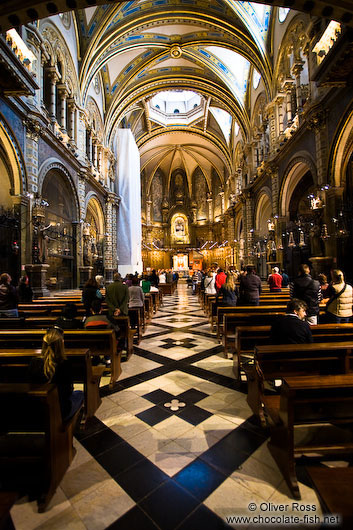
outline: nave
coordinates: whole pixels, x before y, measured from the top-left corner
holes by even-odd
[[[143,339],[128,362],[123,364],[123,372],[112,392],[108,390],[108,377],[102,380],[103,402],[85,432],[76,432],[75,443],[77,453],[46,512],[39,515],[36,503],[22,497],[10,511],[16,530],[52,529],[83,530],[117,529],[162,530],[214,530],[228,527],[224,520],[231,515],[271,515],[268,503],[289,505],[285,515],[291,515],[292,501],[281,474],[266,447],[267,433],[256,423],[246,402],[246,385],[237,390],[232,368],[232,360],[225,358],[196,297],[185,284],[181,284],[173,296],[164,296],[164,303],[146,330]],[[299,505],[315,505],[317,515],[322,514],[315,492],[308,486],[301,465],[296,465],[302,498]],[[258,528],[262,526],[237,523],[232,528]],[[258,505],[255,512],[248,511],[249,502]],[[303,511],[299,515],[312,515],[312,511]]]

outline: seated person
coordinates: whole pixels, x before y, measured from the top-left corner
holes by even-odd
[[[101,300],[97,299],[92,301],[91,308],[91,315],[87,317],[84,323],[84,328],[86,329],[95,328],[112,329],[113,325],[107,317],[107,316],[102,314],[102,304]]]
[[[72,370],[70,361],[66,358],[64,345],[63,332],[60,328],[49,329],[43,338],[42,353],[40,357],[33,357],[29,365],[30,378],[32,383],[42,384],[47,382],[56,384],[57,386],[62,416],[63,421],[70,419],[77,411],[80,407],[83,401],[83,391],[73,391],[73,385]]]
[[[17,288],[17,292],[19,301],[23,303],[31,303],[33,298],[33,292],[29,284],[29,280],[28,276],[22,276],[20,280],[19,285]]]
[[[273,324],[271,328],[270,339],[270,344],[289,344],[312,343],[313,341],[310,325],[305,321],[307,305],[304,301],[294,298],[288,302],[285,316],[278,317]]]
[[[77,306],[73,303],[67,303],[63,309],[62,314],[56,321],[55,325],[65,330],[82,329],[83,325],[82,320],[76,319],[77,315]]]
[[[93,300],[91,307],[91,316],[87,317],[84,323],[84,328],[89,330],[100,329],[114,329],[118,337],[119,328],[117,325],[113,325],[106,315],[102,314],[102,304],[101,300]],[[104,356],[104,362],[108,368],[111,364],[111,360],[109,356]],[[93,366],[99,362],[99,358],[97,355],[92,362]]]

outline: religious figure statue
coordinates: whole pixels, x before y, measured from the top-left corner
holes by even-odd
[[[309,232],[310,237],[310,241],[311,253],[312,256],[322,256],[322,250],[320,238],[320,234],[321,230],[319,225],[314,223]]]

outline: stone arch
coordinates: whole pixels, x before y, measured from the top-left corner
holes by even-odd
[[[329,167],[330,180],[330,184],[336,187],[344,186],[348,163],[353,152],[353,109],[351,109],[342,120],[337,128],[337,132],[335,138],[335,140],[332,145]]]
[[[87,118],[88,123],[99,137],[100,141],[103,141],[103,130],[104,128],[102,116],[98,106],[95,100],[90,96],[89,96],[87,100],[86,107],[88,114],[88,120]]]
[[[300,14],[293,18],[289,24],[281,43],[280,50],[274,72],[273,81],[274,79],[273,93],[274,95],[281,90],[281,86],[285,79],[291,78],[291,61],[297,62],[306,59],[303,55],[302,51],[309,40],[309,36],[307,35],[308,19],[306,15]]]
[[[272,217],[272,206],[271,193],[270,189],[266,187],[262,189],[255,206],[255,229],[260,237],[267,235],[268,231],[268,219]]]
[[[25,194],[27,190],[27,177],[22,152],[16,140],[15,136],[12,132],[9,126],[0,114],[0,148],[2,156],[1,156],[6,173],[9,179],[9,185],[10,183],[9,191],[10,195],[18,195]],[[1,189],[3,190],[3,184],[1,180]]]
[[[95,192],[91,191],[86,195],[85,202],[85,218],[90,210],[97,220],[97,224],[99,229],[99,233],[103,236],[105,233],[105,221],[104,210],[102,206],[101,202]]]
[[[301,180],[308,171],[312,173],[313,182],[316,183],[317,179],[316,167],[311,157],[308,153],[299,153],[289,164],[284,174],[279,195],[279,213],[280,217],[286,217],[289,213],[289,207],[291,198],[294,191]]]
[[[66,84],[70,93],[70,96],[76,100],[80,105],[80,94],[77,71],[69,49],[60,31],[49,21],[45,21],[41,26],[41,32],[43,39],[43,44],[49,57],[50,66],[56,66],[57,62],[60,61],[63,67],[61,83]]]
[[[75,185],[69,172],[66,168],[60,161],[53,157],[44,162],[40,168],[38,174],[38,193],[42,195],[44,181],[50,171],[55,170],[59,172],[66,179],[69,189],[72,194],[74,200],[76,215],[76,220],[80,219],[79,218],[79,214],[80,210],[79,202]]]

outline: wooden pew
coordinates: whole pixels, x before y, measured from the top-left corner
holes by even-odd
[[[2,488],[10,491],[25,492],[37,498],[39,512],[44,512],[62,479],[74,456],[73,439],[73,429],[80,410],[65,424],[62,420],[57,388],[53,384],[41,385],[17,384],[0,384],[0,422],[1,426],[0,435],[0,463]]]
[[[217,331],[217,337],[219,341],[221,337],[223,330],[223,315],[228,314],[232,314],[245,313],[257,315],[263,313],[284,313],[286,309],[286,304],[267,304],[269,305],[249,306],[234,306],[236,307],[228,306],[221,306],[217,307],[216,319]]]
[[[64,335],[64,340],[65,348],[77,348],[82,346],[89,348],[91,355],[101,355],[108,356],[111,360],[111,365],[110,369],[111,373],[109,388],[113,388],[121,373],[121,351],[117,352],[117,343],[114,330],[65,330]],[[10,349],[21,348],[40,348],[42,344],[42,340],[46,330],[7,330],[9,331],[0,330],[0,348],[6,348]]]
[[[177,286],[177,282],[174,280],[173,282],[169,283],[160,283],[158,286],[159,290],[164,294],[162,295],[172,295],[174,292]]]
[[[309,467],[305,469],[309,475],[312,482],[313,486],[319,497],[322,508],[324,513],[329,513],[339,515],[342,519],[339,528],[349,530],[353,527],[353,512],[352,508],[353,488],[353,467]]]
[[[271,436],[268,447],[295,499],[301,499],[295,468],[295,458],[302,455],[333,454],[339,456],[353,454],[353,428],[347,424],[353,423],[353,374],[342,374],[340,375],[286,377],[281,387],[281,392],[277,409],[271,409],[274,416],[274,425],[271,430]],[[295,427],[303,425],[313,427],[320,425],[320,432],[311,437],[309,432],[305,439],[296,444],[294,438]],[[344,429],[344,437],[338,437],[340,425],[348,425],[348,429]],[[336,425],[334,430],[332,424]]]
[[[254,346],[265,345],[270,344],[270,335],[271,325],[247,325],[245,326],[236,326],[235,333],[235,352],[233,360],[233,372],[240,381],[242,363],[244,358],[253,360]],[[349,322],[348,324],[319,324],[315,326],[311,326],[311,330],[314,342],[328,342],[344,340],[353,340],[353,330],[352,326]],[[225,341],[226,334],[222,337]],[[227,329],[226,323],[224,328]]]
[[[273,404],[278,399],[278,395],[266,395],[264,388],[264,382],[293,376],[339,374],[351,372],[351,367],[353,355],[353,341],[341,342],[334,342],[303,344],[269,345],[256,346],[254,350],[254,364],[249,366],[245,367],[248,385],[247,401],[254,414],[258,416],[262,424],[266,426],[265,412],[273,408]]]
[[[101,398],[99,392],[99,388],[100,380],[105,369],[105,366],[100,365],[92,367],[90,353],[88,349],[80,349],[66,349],[65,353],[70,361],[72,369],[73,382],[83,384],[84,400],[84,409],[81,421],[81,427],[84,428],[88,419],[92,417],[101,404]],[[29,363],[32,357],[41,355],[41,349],[21,348],[17,348],[13,350],[7,349],[0,349],[0,383],[30,383],[28,368]]]

